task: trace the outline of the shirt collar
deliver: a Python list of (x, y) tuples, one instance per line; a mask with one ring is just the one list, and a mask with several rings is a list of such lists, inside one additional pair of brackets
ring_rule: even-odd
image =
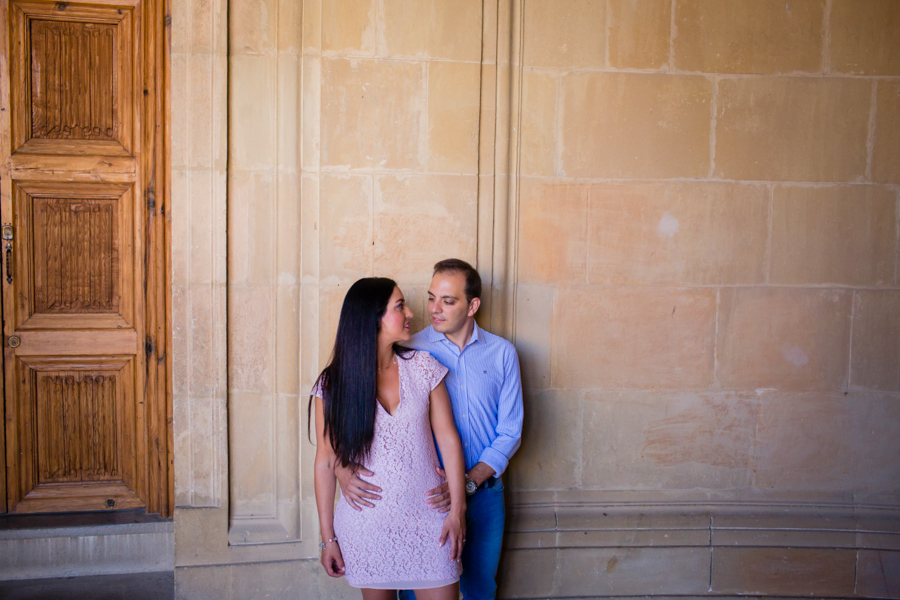
[[(426, 331), (427, 341), (432, 342), (445, 341), (450, 344), (454, 344), (443, 334), (436, 331), (432, 325), (427, 328)], [(469, 340), (464, 347), (466, 347), (478, 341), (484, 341), (483, 334), (476, 321), (473, 327), (473, 331)]]

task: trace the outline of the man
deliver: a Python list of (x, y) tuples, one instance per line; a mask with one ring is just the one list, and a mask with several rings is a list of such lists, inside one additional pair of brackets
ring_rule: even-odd
[[(428, 311), (432, 325), (413, 336), (410, 345), (416, 349), (426, 351), (450, 370), (444, 381), (450, 396), (455, 421), (462, 442), (466, 462), (467, 520), (466, 543), (462, 554), (463, 572), (460, 587), (465, 600), (494, 599), (496, 592), (496, 576), (501, 552), (505, 513), (501, 475), (520, 444), (523, 416), (521, 381), (517, 354), (511, 343), (478, 327), (474, 318), (480, 306), (481, 280), (476, 270), (463, 260), (449, 259), (436, 263), (428, 295)], [(352, 507), (371, 506), (380, 499), (379, 488), (360, 479), (357, 474), (372, 476), (366, 469), (335, 469), (344, 495)], [(449, 510), (449, 495), (446, 484), (428, 492), (426, 500), (437, 510)], [(400, 594), (402, 600), (414, 598), (413, 592), (407, 591)]]

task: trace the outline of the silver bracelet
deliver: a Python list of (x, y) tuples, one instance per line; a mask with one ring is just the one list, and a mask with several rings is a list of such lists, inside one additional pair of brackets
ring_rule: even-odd
[(333, 537), (335, 538), (331, 538), (324, 542), (320, 542), (319, 545), (321, 549), (325, 549), (329, 543), (334, 542), (338, 542), (338, 537)]

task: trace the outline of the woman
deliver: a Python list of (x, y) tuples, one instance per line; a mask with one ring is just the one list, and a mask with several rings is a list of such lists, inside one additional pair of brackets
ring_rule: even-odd
[[(448, 371), (427, 353), (410, 350), (398, 345), (410, 339), (409, 322), (413, 315), (394, 281), (384, 278), (364, 278), (351, 285), (343, 303), (332, 358), (314, 386), (317, 445), (315, 463), (315, 491), (322, 538), (322, 563), (330, 577), (346, 576), (351, 586), (361, 588), (364, 600), (394, 600), (397, 589), (415, 589), (418, 600), (457, 600), (465, 526), (464, 460), (460, 440), (454, 424), (449, 396), (442, 379)], [(382, 489), (382, 502), (358, 513), (342, 497), (335, 510), (336, 465), (360, 464), (375, 474), (370, 480)], [(444, 462), (451, 499), (451, 511), (445, 515), (432, 509), (420, 498), (443, 482), (436, 471), (438, 463), (433, 440), (437, 441)]]

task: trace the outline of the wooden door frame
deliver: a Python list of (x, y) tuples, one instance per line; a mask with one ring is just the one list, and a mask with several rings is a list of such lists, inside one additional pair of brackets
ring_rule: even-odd
[[(142, 196), (140, 219), (143, 232), (140, 247), (136, 249), (143, 261), (143, 277), (139, 287), (143, 304), (143, 349), (145, 353), (143, 398), (147, 404), (143, 422), (137, 424), (145, 433), (150, 451), (146, 471), (150, 484), (146, 511), (170, 518), (174, 511), (173, 396), (172, 384), (171, 277), (170, 152), (171, 140), (169, 123), (170, 105), (171, 17), (169, 0), (140, 0), (139, 61), (141, 94), (133, 101), (140, 107), (140, 122), (134, 124), (140, 143), (139, 167), (141, 188), (134, 191)], [(12, 215), (10, 80), (10, 0), (0, 0), (1, 27), (0, 42), (5, 59), (0, 76), (0, 202), (3, 215)], [(0, 412), (4, 417), (0, 432), (0, 455), (7, 457), (5, 388), (0, 398)], [(0, 471), (0, 513), (7, 512), (7, 469), (5, 459)], [(14, 306), (11, 287), (3, 284), (0, 308)], [(114, 0), (92, 0), (91, 4), (115, 4)], [(4, 324), (3, 345), (7, 342), (9, 324)]]

